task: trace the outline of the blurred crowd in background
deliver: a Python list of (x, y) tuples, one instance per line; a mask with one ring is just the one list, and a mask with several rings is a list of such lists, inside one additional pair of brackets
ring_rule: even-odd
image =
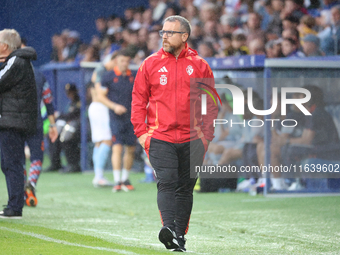
[[(95, 21), (97, 31), (89, 44), (82, 43), (81, 36), (77, 31), (65, 29), (59, 34), (55, 34), (52, 39), (53, 49), (51, 56), (52, 62), (102, 62), (108, 71), (113, 68), (106, 66), (114, 62), (117, 52), (123, 50), (131, 55), (131, 64), (139, 66), (145, 58), (162, 48), (162, 40), (158, 32), (162, 29), (162, 21), (169, 16), (180, 15), (188, 19), (193, 27), (187, 44), (203, 58), (213, 57), (218, 58), (246, 55), (264, 55), (268, 58), (297, 58), (339, 55), (340, 45), (340, 2), (333, 0), (229, 0), (222, 1), (216, 0), (150, 0), (148, 8), (140, 7), (126, 9), (123, 16), (98, 17)], [(299, 124), (296, 128), (287, 130), (277, 126), (272, 132), (271, 161), (272, 166), (287, 165), (298, 162), (307, 155), (311, 155), (311, 151), (298, 147), (301, 145), (322, 148), (328, 148), (327, 155), (313, 152), (313, 155), (323, 159), (335, 159), (340, 151), (339, 137), (338, 132), (330, 114), (325, 111), (323, 100), (323, 89), (316, 86), (307, 86), (313, 96), (308, 105), (314, 117), (296, 116), (292, 119), (299, 119)], [(264, 129), (232, 128), (216, 127), (215, 136), (206, 155), (206, 164), (232, 165), (241, 160), (243, 165), (254, 166), (264, 165)], [(279, 173), (273, 175), (272, 190), (299, 190), (305, 185), (301, 180), (288, 180)], [(239, 123), (238, 116), (231, 114), (233, 106), (232, 99), (228, 94), (221, 95), (223, 101), (219, 114), (219, 119), (232, 119)], [(237, 190), (244, 190), (255, 184), (252, 177), (237, 185)], [(246, 120), (261, 120), (262, 116), (247, 113), (242, 117)], [(254, 100), (255, 109), (263, 109), (263, 100), (258, 95)], [(260, 176), (256, 177), (257, 181), (256, 186), (263, 187), (265, 180)], [(290, 109), (290, 114), (297, 114), (295, 109)], [(154, 181), (151, 169), (149, 181)], [(232, 80), (226, 80), (225, 83), (232, 84)], [(194, 189), (203, 191), (203, 186)], [(217, 188), (218, 184), (209, 184)], [(284, 118), (277, 114), (277, 119)], [(302, 95), (292, 95), (298, 98)]]
[(52, 47), (51, 62), (65, 62), (82, 61), (93, 62), (102, 61), (121, 49), (127, 49), (130, 53), (134, 64), (139, 65), (148, 56), (161, 48), (161, 38), (158, 33), (162, 28), (162, 20), (171, 15), (180, 15), (188, 19), (193, 27), (188, 43), (190, 47), (196, 50), (202, 58), (248, 55), (265, 55), (269, 58), (323, 56), (338, 55), (340, 50), (340, 2), (336, 0), (185, 0), (149, 0), (149, 8), (139, 7), (126, 9), (123, 16), (98, 17), (95, 21), (97, 32), (89, 44), (82, 43), (80, 34), (76, 31), (66, 29), (52, 37)]

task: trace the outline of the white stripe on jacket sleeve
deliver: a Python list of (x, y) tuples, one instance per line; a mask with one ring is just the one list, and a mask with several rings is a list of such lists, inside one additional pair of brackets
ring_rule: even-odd
[(5, 68), (0, 71), (0, 80), (4, 74), (10, 69), (14, 62), (16, 58), (16, 56), (14, 56), (10, 58), (6, 64)]

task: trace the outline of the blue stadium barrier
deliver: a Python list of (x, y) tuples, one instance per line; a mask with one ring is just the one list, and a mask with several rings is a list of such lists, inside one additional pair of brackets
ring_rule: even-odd
[(237, 57), (217, 58), (208, 58), (206, 59), (213, 71), (214, 77), (218, 79), (227, 76), (233, 80), (233, 82), (243, 86), (244, 88), (251, 87), (260, 94), (263, 95), (263, 84), (264, 66), (265, 56), (263, 55), (257, 56), (241, 56)]

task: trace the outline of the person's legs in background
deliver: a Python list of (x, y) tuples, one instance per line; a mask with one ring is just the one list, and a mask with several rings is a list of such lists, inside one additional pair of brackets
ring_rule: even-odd
[(93, 150), (92, 161), (93, 159), (94, 172), (95, 176), (92, 182), (95, 188), (96, 187), (113, 186), (113, 184), (104, 178), (104, 169), (106, 165), (108, 159), (112, 144), (111, 138), (112, 138), (110, 126), (109, 111), (107, 107), (102, 104), (98, 102), (92, 102), (88, 109), (88, 115), (90, 123), (91, 131), (91, 139), (95, 146)]
[(61, 148), (61, 143), (58, 136), (57, 140), (56, 140), (53, 144), (48, 136), (49, 153), (49, 157), (51, 162), (51, 165), (45, 170), (43, 171), (49, 172), (54, 171), (58, 171), (58, 170), (63, 168), (61, 163), (61, 159), (60, 157), (62, 146)]
[(145, 179), (143, 179), (139, 182), (147, 183), (151, 183), (156, 181), (156, 179), (154, 173), (153, 167), (152, 167), (148, 157), (147, 156), (147, 155), (144, 151), (143, 153), (144, 163), (144, 167)]
[[(80, 141), (81, 137), (80, 130), (80, 123), (77, 121), (71, 121), (67, 124), (71, 127), (68, 131), (65, 127), (60, 135), (60, 140), (62, 141), (61, 146), (65, 154), (65, 155), (67, 162), (67, 167), (61, 172), (64, 173), (76, 173), (81, 172), (80, 161)], [(74, 131), (71, 131), (73, 127)]]
[(133, 146), (129, 146), (127, 144), (124, 148), (123, 165), (121, 180), (122, 186), (121, 184), (121, 188), (125, 191), (129, 191), (134, 190), (134, 188), (129, 180), (129, 173), (132, 167), (134, 159), (135, 149), (137, 147)]
[(123, 145), (119, 143), (114, 143), (114, 144), (112, 147), (112, 157), (111, 157), (113, 169), (114, 185), (113, 189), (111, 190), (114, 192), (120, 191), (121, 189), (121, 171), (122, 161)]
[(125, 145), (124, 147), (123, 166), (121, 180), (121, 189), (127, 192), (130, 191), (134, 190), (134, 188), (131, 183), (129, 179), (129, 174), (131, 169), (133, 165), (136, 147), (136, 137), (134, 133), (133, 127), (130, 121), (123, 123), (123, 128), (120, 133), (119, 136), (120, 141)]
[[(134, 134), (133, 127), (130, 121), (116, 121), (111, 124), (111, 131), (113, 135), (112, 160), (113, 172), (115, 185), (112, 190), (114, 192), (122, 190), (127, 191), (135, 190), (134, 189), (129, 180), (129, 171), (131, 170), (133, 163), (135, 150), (136, 138)], [(122, 161), (123, 150), (125, 150), (124, 152), (123, 163)], [(122, 162), (123, 164), (123, 170), (122, 167)]]
[(111, 143), (112, 144), (110, 140), (106, 140), (108, 141), (104, 141), (96, 143), (93, 152), (93, 158), (94, 170), (95, 176), (92, 182), (95, 187), (106, 186), (112, 186), (113, 184), (108, 181), (104, 176), (104, 169), (108, 159), (111, 147)]
[[(256, 149), (257, 157), (258, 161), (258, 165), (260, 166), (264, 166), (265, 164), (265, 145), (264, 141), (259, 143), (258, 142)], [(264, 172), (263, 174), (263, 169), (261, 169), (261, 175), (259, 179), (258, 180), (256, 185), (263, 188), (265, 186), (266, 178)]]
[(80, 163), (80, 149), (79, 142), (80, 144), (80, 139), (71, 139), (70, 141), (64, 142), (62, 143), (62, 147), (65, 153), (65, 155), (67, 162), (67, 166), (63, 173), (72, 173), (81, 172)]
[(31, 162), (29, 171), (28, 180), (25, 185), (25, 195), (26, 201), (25, 201), (28, 206), (36, 206), (38, 202), (37, 199), (35, 195), (35, 191), (36, 185), (42, 169), (43, 155), (44, 150), (43, 131), (42, 129), (38, 129), (35, 135), (28, 138), (26, 142), (30, 150), (30, 160)]
[[(281, 172), (276, 172), (274, 171), (270, 174), (272, 186), (271, 189), (274, 190), (286, 190), (288, 187), (285, 183), (283, 178), (281, 178)], [(275, 167), (278, 166), (278, 168), (281, 164), (281, 151), (282, 149), (285, 150), (279, 145), (273, 143), (271, 146), (271, 166)]]
[(9, 218), (17, 217), (20, 218), (22, 215), (22, 210), (24, 203), (24, 174), (23, 170), (24, 160), (24, 147), (26, 136), (16, 131), (10, 130), (2, 130), (0, 133), (1, 164), (1, 167), (6, 179), (9, 200), (6, 208), (0, 213), (0, 217)]

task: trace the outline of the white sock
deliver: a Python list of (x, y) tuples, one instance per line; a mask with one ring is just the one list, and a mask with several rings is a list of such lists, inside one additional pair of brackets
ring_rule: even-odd
[(124, 168), (122, 171), (122, 179), (121, 177), (122, 182), (126, 182), (124, 181), (128, 180), (129, 176), (129, 171), (128, 170)]
[(119, 183), (121, 181), (120, 174), (121, 170), (117, 169), (116, 169), (114, 170), (113, 171), (114, 182), (116, 183)]

